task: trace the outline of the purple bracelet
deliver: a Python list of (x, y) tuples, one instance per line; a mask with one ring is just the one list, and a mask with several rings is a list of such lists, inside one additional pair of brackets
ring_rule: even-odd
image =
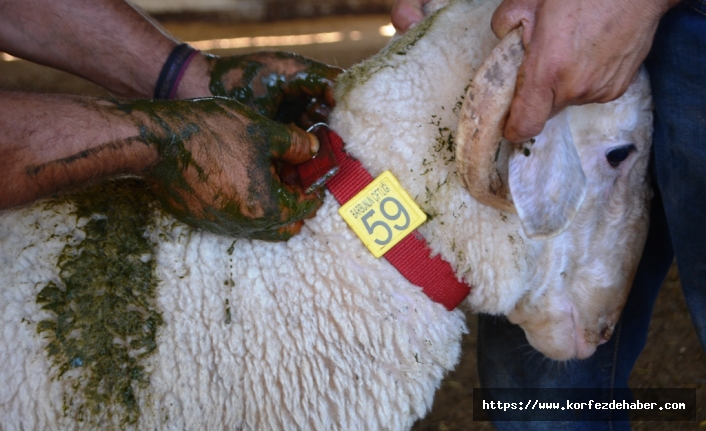
[(154, 99), (172, 99), (175, 95), (176, 91), (186, 69), (193, 57), (200, 52), (187, 44), (183, 43), (175, 47), (170, 54), (164, 64), (155, 87)]

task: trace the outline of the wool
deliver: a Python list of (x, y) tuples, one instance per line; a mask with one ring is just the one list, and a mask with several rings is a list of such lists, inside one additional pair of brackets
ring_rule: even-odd
[[(142, 374), (130, 382), (138, 408), (132, 411), (117, 393), (110, 403), (94, 403), (84, 388), (92, 373), (90, 358), (69, 358), (66, 351), (50, 354), (56, 336), (38, 328), (59, 320), (54, 310), (42, 307), (37, 298), (51, 282), (66, 294), (62, 269), (69, 250), (82, 250), (91, 221), (112, 219), (113, 203), (86, 213), (72, 196), (51, 199), (0, 214), (0, 363), (0, 412), (3, 430), (84, 429), (405, 430), (427, 413), (442, 378), (459, 361), (461, 337), (466, 331), (463, 313), (430, 301), (419, 288), (406, 281), (385, 259), (375, 259), (339, 216), (336, 200), (328, 193), (315, 218), (307, 220), (300, 234), (284, 243), (238, 240), (192, 229), (154, 207), (143, 235), (154, 251), (135, 258), (153, 264), (157, 288), (147, 302), (160, 317), (154, 346), (130, 346), (131, 338), (109, 333), (116, 344), (127, 345)], [(579, 112), (569, 114), (606, 148), (629, 138), (639, 149), (624, 173), (606, 169), (603, 160), (581, 147), (584, 169), (598, 170), (613, 183), (624, 183), (635, 198), (613, 197), (604, 180), (596, 179), (597, 194), (615, 202), (616, 221), (597, 225), (592, 220), (604, 220), (604, 211), (586, 210), (575, 217), (583, 231), (549, 241), (528, 240), (516, 215), (478, 204), (464, 189), (455, 170), (453, 146), (460, 104), (478, 66), (497, 42), (488, 25), (498, 1), (457, 0), (403, 36), (395, 38), (381, 53), (341, 76), (337, 88), (337, 105), (329, 123), (347, 142), (347, 148), (374, 176), (389, 169), (431, 219), (419, 229), (433, 251), (451, 264), (458, 276), (474, 286), (466, 304), (477, 311), (509, 315), (526, 326), (534, 343), (552, 353), (575, 355), (574, 341), (566, 330), (566, 308), (580, 303), (573, 292), (597, 303), (593, 318), (603, 319), (600, 293), (625, 292), (626, 277), (617, 279), (604, 264), (605, 245), (594, 245), (596, 232), (619, 236), (626, 250), (617, 250), (609, 258), (632, 265), (624, 255), (639, 244), (645, 225), (645, 175), (649, 117), (642, 112), (650, 103), (644, 81), (621, 100), (598, 110), (612, 119), (598, 133)], [(597, 295), (579, 280), (579, 269), (585, 266), (607, 280)], [(99, 301), (110, 280), (97, 281), (94, 301)], [(536, 325), (559, 315), (549, 330)], [(74, 330), (72, 337), (87, 337), (92, 329)], [(563, 280), (568, 277), (579, 281), (572, 291)], [(145, 308), (134, 307), (135, 318), (146, 315)], [(622, 232), (626, 224), (637, 233), (631, 237)], [(616, 117), (617, 105), (627, 120)], [(436, 10), (445, 2), (431, 2)], [(124, 358), (115, 370), (131, 361)]]

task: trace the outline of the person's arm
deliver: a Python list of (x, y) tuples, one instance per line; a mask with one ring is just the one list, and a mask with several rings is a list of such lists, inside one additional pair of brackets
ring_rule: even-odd
[(122, 0), (66, 0), (58, 1), (36, 0), (2, 0), (0, 4), (0, 49), (12, 55), (63, 70), (86, 78), (121, 96), (132, 97), (151, 97), (162, 65), (178, 42), (131, 5)]
[[(160, 72), (171, 51), (180, 43), (146, 15), (123, 0), (0, 0), (0, 49), (12, 55), (69, 72), (92, 81), (121, 96), (130, 97), (152, 98)], [(255, 69), (257, 77), (267, 77), (270, 95), (272, 88), (287, 86), (290, 92), (295, 85), (305, 91), (310, 90), (310, 97), (319, 98), (323, 105), (332, 105), (332, 95), (326, 96), (322, 93), (329, 90), (340, 69), (326, 66), (295, 55), (278, 53), (266, 53), (256, 56), (217, 57), (201, 53), (190, 61), (178, 85), (175, 98), (179, 99), (225, 95), (233, 88), (257, 85), (251, 76), (245, 78), (243, 72), (251, 73)], [(307, 89), (297, 84), (308, 82), (312, 85)], [(221, 81), (214, 92), (215, 80)], [(229, 81), (221, 80), (225, 75)]]
[(264, 118), (238, 102), (220, 98), (183, 101), (116, 100), (0, 92), (0, 184), (0, 210), (24, 204), (62, 189), (123, 174), (134, 174), (146, 178), (167, 210), (190, 224), (220, 233), (240, 237), (268, 239), (284, 239), (297, 232), (301, 225), (298, 221), (313, 213), (321, 204), (320, 194), (305, 195), (299, 186), (282, 184), (271, 161), (275, 159), (295, 164), (306, 160), (318, 150), (318, 142), (300, 129), (286, 126)]
[(158, 160), (157, 151), (140, 140), (138, 130), (125, 116), (120, 114), (111, 103), (97, 99), (33, 94), (2, 91), (0, 95), (0, 169), (3, 187), (0, 187), (0, 210), (24, 204), (67, 187), (122, 174), (137, 174)]
[[(326, 118), (333, 103), (332, 83), (340, 70), (292, 54), (274, 53), (221, 57), (198, 53), (186, 67), (176, 89), (175, 99), (226, 96), (238, 101), (208, 100), (189, 102), (133, 102), (118, 109), (101, 102), (75, 98), (44, 99), (40, 96), (0, 94), (0, 103), (5, 104), (0, 129), (6, 137), (0, 148), (0, 155), (9, 155), (0, 164), (0, 178), (10, 186), (0, 193), (0, 209), (30, 201), (55, 190), (122, 173), (135, 173), (149, 157), (142, 153), (146, 142), (151, 150), (163, 148), (153, 169), (142, 171), (151, 181), (165, 208), (191, 224), (230, 235), (279, 240), (298, 231), (301, 219), (312, 214), (321, 203), (320, 195), (304, 195), (299, 187), (283, 184), (269, 159), (278, 158), (295, 165), (309, 159), (313, 152), (286, 149), (293, 140), (318, 149), (316, 139), (299, 128), (280, 124), (294, 122), (301, 127)], [(124, 0), (0, 0), (0, 50), (82, 76), (120, 95), (152, 98), (161, 69), (178, 42)], [(187, 149), (178, 153), (187, 159), (165, 157), (174, 152), (158, 145), (161, 139), (123, 135), (126, 120), (139, 130), (156, 130), (168, 123), (171, 133), (176, 130), (199, 130), (176, 140)], [(68, 138), (51, 141), (49, 131)], [(79, 118), (80, 127), (72, 126), (72, 118)], [(183, 160), (199, 161), (183, 165)], [(130, 116), (120, 109), (130, 109)]]

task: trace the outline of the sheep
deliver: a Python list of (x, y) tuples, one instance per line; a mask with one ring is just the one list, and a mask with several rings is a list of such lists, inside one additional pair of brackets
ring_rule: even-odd
[[(459, 361), (461, 336), (466, 330), (463, 312), (446, 310), (405, 279), (386, 260), (374, 258), (338, 215), (339, 204), (328, 194), (316, 217), (307, 221), (301, 233), (285, 243), (236, 240), (192, 229), (161, 212), (137, 180), (123, 179), (84, 192), (46, 200), (0, 215), (0, 312), (2, 316), (0, 408), (4, 429), (147, 429), (348, 430), (407, 429), (428, 411), (443, 375)], [(649, 92), (645, 75), (640, 75), (623, 97), (613, 103), (568, 108), (560, 119), (570, 129), (586, 180), (583, 202), (565, 231), (547, 239), (529, 239), (517, 214), (478, 203), (462, 185), (452, 144), (470, 78), (498, 42), (489, 29), (490, 17), (499, 1), (460, 0), (429, 3), (429, 18), (339, 79), (330, 125), (345, 139), (347, 151), (360, 160), (374, 176), (389, 169), (430, 218), (419, 230), (434, 252), (450, 263), (459, 277), (474, 287), (466, 302), (475, 311), (507, 315), (525, 329), (530, 343), (549, 356), (562, 359), (589, 355), (615, 322), (627, 292), (645, 236), (649, 190), (645, 176), (650, 134)]]

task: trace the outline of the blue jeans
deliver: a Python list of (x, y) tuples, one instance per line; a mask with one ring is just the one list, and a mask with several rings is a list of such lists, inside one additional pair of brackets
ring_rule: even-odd
[[(660, 287), (676, 254), (684, 296), (701, 344), (706, 350), (706, 0), (689, 0), (674, 8), (663, 17), (646, 63), (652, 83), (655, 109), (653, 156), (651, 168), (655, 190), (651, 211), (651, 225), (641, 261), (625, 309), (610, 341), (599, 347), (594, 355), (586, 360), (558, 363), (547, 359), (529, 346), (522, 330), (501, 317), (479, 315), (478, 363), (481, 385), (486, 388), (603, 388), (608, 391), (614, 388), (626, 388), (630, 373), (645, 344), (652, 311)], [(604, 430), (631, 429), (627, 417), (617, 414), (609, 420), (601, 422), (494, 422), (499, 430)]]

